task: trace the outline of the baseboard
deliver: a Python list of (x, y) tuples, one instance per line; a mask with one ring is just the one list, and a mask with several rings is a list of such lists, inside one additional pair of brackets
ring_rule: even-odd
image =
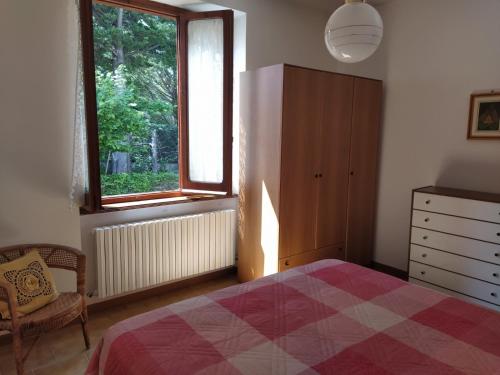
[(145, 289), (138, 290), (133, 292), (105, 299), (90, 300), (88, 303), (88, 312), (90, 316), (94, 313), (114, 307), (139, 301), (147, 298), (164, 294), (176, 290), (188, 287), (205, 282), (216, 279), (236, 273), (237, 268), (233, 266), (218, 271), (210, 272), (197, 276), (189, 278), (185, 278), (180, 280), (160, 285)]
[(373, 261), (371, 267), (373, 269), (380, 272), (408, 281), (409, 276), (407, 271), (402, 270), (386, 265), (379, 263)]

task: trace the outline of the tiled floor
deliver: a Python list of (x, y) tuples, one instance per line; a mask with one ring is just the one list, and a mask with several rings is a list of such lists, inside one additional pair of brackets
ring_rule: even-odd
[[(131, 304), (114, 308), (90, 315), (89, 323), (90, 338), (92, 347), (89, 351), (85, 350), (83, 338), (81, 332), (80, 325), (75, 324), (55, 332), (42, 336), (32, 351), (25, 364), (26, 375), (40, 375), (45, 374), (56, 375), (63, 374), (74, 375), (83, 374), (95, 347), (104, 331), (113, 324), (129, 317), (189, 298), (233, 285), (237, 283), (236, 276), (229, 276), (222, 278), (155, 297)], [(10, 345), (2, 345), (0, 349), (0, 375), (16, 374), (15, 365)]]

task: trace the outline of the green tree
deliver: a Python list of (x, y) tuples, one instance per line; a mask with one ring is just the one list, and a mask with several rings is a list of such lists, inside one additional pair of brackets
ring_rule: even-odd
[[(151, 173), (161, 175), (168, 165), (178, 163), (178, 151), (177, 42), (177, 26), (174, 20), (95, 3), (93, 7), (95, 61), (101, 167), (101, 175), (108, 175), (113, 173), (110, 163), (113, 156), (127, 155), (129, 167), (127, 171), (134, 174), (134, 178), (122, 178), (120, 184), (122, 193), (143, 191), (152, 184), (139, 184), (141, 173), (152, 182)], [(108, 188), (111, 182), (107, 181), (107, 190), (117, 194), (117, 190)], [(162, 176), (169, 181), (167, 185), (171, 188), (171, 176)]]

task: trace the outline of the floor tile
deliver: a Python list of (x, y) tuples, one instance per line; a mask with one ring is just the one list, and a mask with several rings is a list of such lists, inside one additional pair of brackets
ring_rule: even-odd
[[(38, 343), (34, 346), (25, 364), (26, 375), (78, 375), (84, 373), (94, 349), (105, 330), (114, 324), (124, 319), (193, 297), (201, 295), (233, 285), (237, 284), (237, 277), (232, 275), (197, 285), (177, 290), (158, 296), (148, 298), (144, 300), (122, 306), (112, 308), (99, 312), (90, 315), (88, 326), (91, 345), (91, 349), (87, 351), (85, 347), (80, 324), (73, 324), (55, 332), (51, 332), (41, 337)], [(11, 345), (0, 345), (0, 375), (16, 375), (14, 356), (12, 352)], [(26, 348), (32, 339), (27, 339)]]

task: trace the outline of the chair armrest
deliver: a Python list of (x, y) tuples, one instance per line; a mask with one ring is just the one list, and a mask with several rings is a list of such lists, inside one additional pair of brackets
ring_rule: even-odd
[(14, 288), (11, 284), (1, 281), (0, 282), (0, 291), (2, 296), (1, 299), (6, 301), (8, 305), (12, 323), (12, 327), (17, 327), (17, 309), (18, 305), (17, 303), (16, 292)]
[(78, 254), (78, 256), (76, 273), (77, 275), (77, 291), (85, 300), (86, 282), (86, 256), (82, 253)]

